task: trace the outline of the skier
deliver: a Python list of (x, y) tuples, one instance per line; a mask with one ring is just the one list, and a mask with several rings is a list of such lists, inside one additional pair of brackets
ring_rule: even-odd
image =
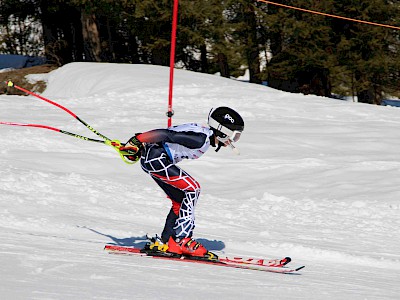
[(167, 252), (183, 255), (205, 257), (213, 255), (205, 247), (192, 238), (195, 222), (194, 211), (200, 192), (200, 185), (194, 178), (176, 165), (180, 161), (184, 159), (197, 159), (207, 151), (210, 145), (216, 148), (216, 153), (222, 147), (229, 146), (236, 150), (233, 143), (238, 141), (244, 128), (243, 118), (233, 109), (226, 107), (219, 107), (210, 111), (208, 118), (208, 127), (192, 123), (175, 126), (165, 129), (157, 129), (135, 135), (119, 150), (128, 151), (135, 154), (125, 156), (132, 161), (141, 160), (142, 169), (152, 177), (163, 190), (172, 202), (172, 207), (166, 219), (165, 225), (161, 235), (162, 242), (168, 245)]

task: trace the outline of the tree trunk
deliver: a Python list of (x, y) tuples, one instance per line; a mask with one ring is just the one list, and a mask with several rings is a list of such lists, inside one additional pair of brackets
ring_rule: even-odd
[(88, 61), (101, 62), (101, 46), (99, 33), (96, 21), (96, 18), (94, 14), (87, 13), (83, 10), (81, 13), (81, 18), (83, 38), (84, 52), (85, 60)]
[(52, 60), (54, 56), (50, 52), (52, 42), (53, 44), (56, 40), (56, 35), (55, 31), (56, 29), (54, 25), (51, 20), (51, 15), (48, 11), (48, 8), (47, 1), (41, 1), (40, 6), (41, 13), (40, 17), (42, 25), (43, 35), (44, 44), (45, 50), (45, 55), (48, 60)]
[(208, 73), (209, 67), (207, 57), (207, 49), (205, 44), (204, 44), (200, 46), (201, 56), (201, 72), (206, 73)]
[(222, 53), (218, 53), (218, 58), (217, 56), (219, 68), (220, 68), (220, 73), (222, 77), (230, 78), (230, 73), (229, 66), (228, 62), (227, 57), (226, 55)]
[(358, 91), (357, 93), (357, 96), (358, 102), (372, 104), (374, 104), (374, 93), (372, 88), (368, 89), (362, 91)]
[(257, 36), (257, 20), (252, 0), (251, 2), (247, 3), (247, 7), (244, 7), (245, 13), (245, 21), (247, 25), (247, 31), (246, 29), (247, 35), (247, 46), (245, 51), (249, 69), (250, 79), (250, 83), (256, 83), (260, 84), (262, 82), (261, 77), (260, 67), (259, 48)]
[(374, 104), (374, 91), (371, 83), (366, 79), (366, 75), (364, 74), (360, 71), (356, 71), (355, 74), (356, 86), (358, 82), (357, 95), (357, 101), (363, 103)]
[(83, 47), (82, 25), (80, 18), (80, 14), (79, 10), (75, 9), (72, 9), (70, 13), (68, 14), (70, 18), (69, 28), (65, 28), (67, 29), (69, 33), (68, 34), (71, 54), (72, 56), (72, 61), (82, 61), (83, 59), (84, 45)]

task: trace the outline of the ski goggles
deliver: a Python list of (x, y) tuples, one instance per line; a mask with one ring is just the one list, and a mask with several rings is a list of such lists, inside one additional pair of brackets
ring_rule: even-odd
[(215, 120), (211, 118), (209, 120), (209, 125), (214, 128), (220, 132), (224, 134), (224, 136), (217, 136), (217, 139), (223, 143), (228, 142), (226, 141), (236, 142), (239, 140), (242, 132), (238, 130), (233, 130), (233, 131), (228, 128), (223, 126)]

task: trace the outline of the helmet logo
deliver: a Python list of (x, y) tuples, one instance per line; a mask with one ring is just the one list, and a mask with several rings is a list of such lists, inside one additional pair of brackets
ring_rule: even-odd
[(224, 117), (224, 119), (228, 119), (231, 123), (234, 123), (235, 122), (233, 118), (228, 114), (227, 113)]

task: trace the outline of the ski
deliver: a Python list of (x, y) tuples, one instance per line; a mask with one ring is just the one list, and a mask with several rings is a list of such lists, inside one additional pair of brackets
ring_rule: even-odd
[(291, 273), (295, 273), (304, 268), (306, 266), (292, 267), (288, 267), (287, 264), (292, 260), (288, 257), (281, 259), (274, 259), (272, 260), (256, 258), (228, 257), (221, 257), (213, 259), (209, 259), (200, 257), (193, 257), (183, 256), (171, 253), (158, 251), (154, 252), (150, 252), (144, 249), (131, 246), (109, 245), (105, 245), (104, 250), (111, 254), (130, 255), (160, 259), (184, 262), (196, 263), (243, 269), (253, 270), (286, 274)]

